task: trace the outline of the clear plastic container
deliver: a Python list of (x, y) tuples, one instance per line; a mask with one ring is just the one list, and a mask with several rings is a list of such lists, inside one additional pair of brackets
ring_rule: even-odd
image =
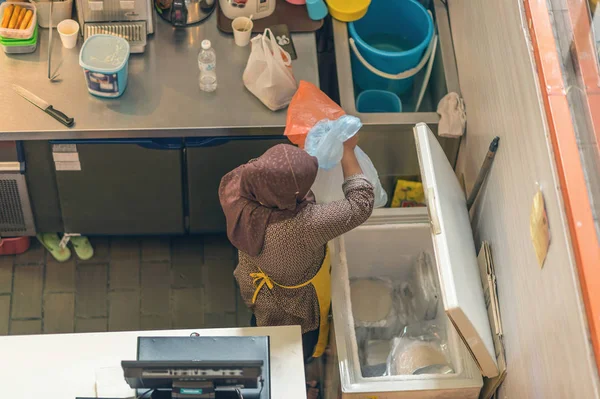
[(29, 29), (16, 29), (0, 28), (0, 34), (3, 38), (14, 39), (29, 39), (33, 37), (34, 31), (37, 25), (37, 11), (36, 7), (33, 3), (11, 2), (5, 2), (0, 5), (0, 19), (3, 18), (5, 10), (11, 5), (15, 6), (19, 6), (33, 11), (32, 20)]
[(16, 39), (7, 39), (0, 37), (0, 46), (6, 54), (22, 54), (33, 53), (37, 49), (38, 31), (37, 26), (34, 32), (34, 34), (32, 38), (26, 40)]
[(215, 91), (217, 87), (216, 64), (216, 54), (213, 48), (211, 48), (211, 43), (208, 39), (201, 42), (202, 49), (198, 56), (198, 64), (200, 72), (199, 81), (199, 86), (202, 91), (207, 92), (211, 92)]

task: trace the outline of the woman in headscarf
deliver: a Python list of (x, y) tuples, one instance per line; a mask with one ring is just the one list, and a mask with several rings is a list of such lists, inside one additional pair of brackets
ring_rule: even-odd
[(253, 313), (253, 325), (264, 326), (301, 325), (305, 360), (321, 356), (327, 344), (329, 328), (328, 318), (330, 306), (330, 267), (326, 243), (364, 223), (372, 213), (374, 201), (373, 186), (362, 173), (354, 152), (357, 140), (356, 136), (344, 143), (344, 154), (341, 162), (345, 180), (343, 184), (345, 199), (326, 204), (317, 204), (310, 189), (316, 178), (318, 167), (317, 159), (297, 147), (282, 144), (269, 149), (261, 157), (235, 169), (222, 179), (219, 191), (220, 201), (226, 217), (228, 238), (239, 251), (239, 263), (234, 273), (244, 300)]

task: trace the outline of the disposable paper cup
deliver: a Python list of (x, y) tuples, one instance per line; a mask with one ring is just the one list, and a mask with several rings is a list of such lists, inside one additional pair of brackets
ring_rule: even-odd
[(236, 17), (232, 22), (232, 27), (234, 34), (234, 39), (237, 46), (243, 47), (248, 45), (249, 43), (253, 27), (253, 21), (246, 17)]
[(71, 49), (75, 47), (77, 42), (79, 30), (79, 24), (75, 21), (70, 19), (66, 19), (59, 23), (57, 27), (63, 46), (68, 49)]

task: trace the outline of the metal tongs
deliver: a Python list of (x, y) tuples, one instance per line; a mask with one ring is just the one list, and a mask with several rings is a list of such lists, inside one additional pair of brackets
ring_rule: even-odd
[(48, 54), (48, 79), (52, 82), (58, 76), (56, 75), (52, 75), (51, 61), (52, 45), (53, 28), (52, 24), (53, 20), (53, 5), (54, 1), (50, 0), (49, 24), (49, 31)]

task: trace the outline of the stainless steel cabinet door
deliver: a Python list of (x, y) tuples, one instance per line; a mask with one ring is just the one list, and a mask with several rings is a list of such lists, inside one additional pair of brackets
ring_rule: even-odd
[(86, 234), (184, 234), (183, 188), (182, 179), (183, 152), (181, 140), (159, 139), (157, 140), (117, 140), (53, 142), (53, 153), (57, 183), (65, 231)]
[(257, 157), (276, 144), (289, 143), (287, 139), (280, 136), (273, 137), (213, 138), (186, 139), (188, 199), (189, 203), (189, 232), (194, 233), (220, 233), (226, 231), (225, 218), (220, 205), (218, 194), (218, 188), (222, 177), (228, 172), (253, 158)]

